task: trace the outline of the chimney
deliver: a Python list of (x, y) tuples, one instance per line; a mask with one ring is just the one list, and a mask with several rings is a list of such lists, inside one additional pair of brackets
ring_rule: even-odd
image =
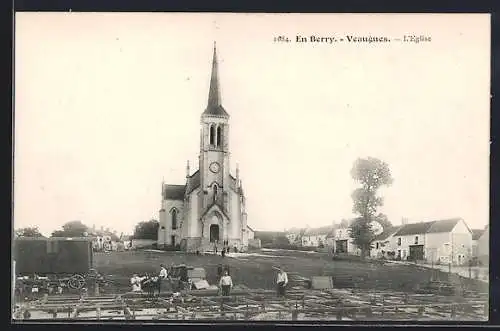
[(190, 167), (189, 160), (187, 160), (186, 171), (186, 177), (189, 177), (190, 175)]
[(240, 185), (239, 174), (239, 165), (237, 162), (236, 167), (236, 181), (238, 186)]
[(408, 224), (408, 218), (403, 217), (401, 221), (401, 224), (404, 225)]

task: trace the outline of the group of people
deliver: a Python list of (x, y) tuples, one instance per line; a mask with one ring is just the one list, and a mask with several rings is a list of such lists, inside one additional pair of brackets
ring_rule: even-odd
[(148, 287), (149, 292), (153, 292), (157, 291), (159, 296), (161, 291), (162, 283), (169, 279), (169, 274), (164, 264), (160, 264), (160, 271), (158, 275), (151, 276), (147, 274), (144, 276), (139, 276), (138, 274), (134, 274), (130, 280), (132, 287), (132, 292), (142, 292), (144, 286)]
[[(219, 284), (220, 292), (222, 296), (229, 296), (231, 291), (233, 287), (233, 282), (229, 272), (229, 266), (224, 267), (220, 264), (218, 268), (218, 272), (217, 272), (219, 280)], [(276, 281), (277, 297), (285, 297), (286, 287), (288, 284), (288, 278), (287, 274), (282, 267), (278, 267), (280, 268), (275, 268), (278, 272), (276, 276)]]
[[(152, 276), (147, 275), (142, 277), (135, 273), (130, 280), (132, 287), (132, 292), (142, 292), (143, 287), (147, 284), (148, 292), (154, 293), (156, 290), (159, 296), (163, 283), (169, 280), (171, 277), (164, 264), (160, 264), (160, 271), (158, 275)], [(219, 264), (217, 272), (220, 294), (223, 296), (229, 296), (234, 285), (230, 273), (229, 266), (223, 266)], [(276, 277), (276, 288), (278, 297), (284, 297), (285, 295), (286, 287), (288, 283), (288, 278), (287, 274), (282, 267), (277, 268), (272, 267), (278, 271)]]

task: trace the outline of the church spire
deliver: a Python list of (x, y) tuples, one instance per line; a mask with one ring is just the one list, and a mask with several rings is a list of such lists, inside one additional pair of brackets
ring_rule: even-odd
[(219, 82), (218, 71), (218, 65), (216, 47), (216, 42), (214, 41), (212, 68), (210, 84), (208, 102), (208, 107), (216, 107), (221, 105), (221, 98)]
[(216, 42), (214, 42), (213, 51), (212, 68), (210, 81), (208, 101), (207, 107), (203, 114), (212, 115), (225, 117), (229, 117), (229, 116), (222, 106), (221, 103), (221, 95), (219, 79), (218, 66), (217, 52), (216, 47)]

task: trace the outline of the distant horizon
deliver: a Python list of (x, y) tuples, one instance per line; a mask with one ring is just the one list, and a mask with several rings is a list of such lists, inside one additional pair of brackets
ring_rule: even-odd
[[(80, 220), (88, 226), (104, 224), (120, 233), (132, 233), (136, 223), (159, 217), (162, 183), (185, 184), (186, 161), (190, 161), (192, 172), (198, 168), (200, 115), (206, 107), (214, 39), (217, 45), (223, 106), (230, 115), (229, 142), (231, 173), (239, 164), (250, 228), (262, 230), (307, 226), (315, 227), (353, 217), (351, 193), (358, 186), (349, 175), (356, 158), (374, 157), (388, 163), (395, 183), (379, 190), (385, 204), (379, 210), (395, 225), (404, 217), (410, 221), (462, 217), (471, 228), (484, 228), (489, 220), (490, 83), (490, 16), (478, 14), (299, 14), (70, 13), (24, 12), (15, 14), (15, 30), (14, 229), (36, 224), (42, 233), (49, 234), (71, 220)], [(410, 32), (432, 36), (432, 42), (410, 43), (352, 43), (336, 44), (276, 42), (278, 35), (352, 35), (402, 36)]]
[[(296, 226), (288, 228), (282, 229), (271, 229), (263, 230), (250, 226), (254, 232), (286, 232), (292, 229), (305, 229), (307, 228), (314, 229), (332, 226), (333, 228), (334, 223), (332, 222), (331, 224), (327, 224), (310, 227), (307, 227), (307, 225), (299, 227)], [(422, 223), (436, 221), (451, 219), (464, 219), (460, 217), (450, 217), (448, 218), (432, 220), (420, 220), (422, 221), (414, 220), (407, 220), (407, 224)], [(128, 233), (122, 232), (109, 228), (110, 233), (115, 233), (121, 234), (124, 236), (132, 236), (135, 232)], [(488, 225), (487, 223), (482, 227), (473, 228), (468, 225), (466, 220), (464, 220), (471, 230), (484, 230)], [(50, 237), (53, 231), (59, 230), (54, 228), (49, 234), (45, 233), (39, 232), (46, 237)], [(404, 225), (400, 219), (400, 223), (395, 223), (389, 220), (393, 226), (399, 226)], [(106, 228), (102, 229), (96, 225), (96, 231), (106, 230)], [(89, 226), (82, 221), (82, 223), (86, 225), (92, 230), (92, 225)], [(339, 225), (341, 221), (337, 221), (339, 222), (335, 222), (335, 225)], [(32, 226), (21, 227), (21, 228), (32, 227)], [(77, 219), (73, 221), (78, 221)]]

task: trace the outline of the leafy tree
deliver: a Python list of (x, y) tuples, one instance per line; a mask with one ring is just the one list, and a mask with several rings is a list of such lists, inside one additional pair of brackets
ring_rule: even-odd
[(389, 167), (386, 163), (376, 158), (369, 157), (365, 159), (358, 158), (355, 162), (350, 174), (354, 180), (360, 183), (361, 187), (357, 188), (352, 194), (353, 204), (353, 212), (358, 215), (350, 227), (350, 234), (354, 244), (360, 248), (362, 257), (366, 257), (370, 250), (374, 235), (370, 222), (376, 220), (379, 215), (376, 215), (378, 207), (383, 206), (383, 198), (377, 195), (377, 190), (383, 186), (390, 186), (393, 181)]
[(16, 237), (34, 237), (36, 238), (43, 237), (38, 228), (39, 227), (34, 226), (32, 227), (27, 227), (18, 229), (14, 232)]
[(299, 231), (299, 232), (296, 237), (295, 242), (296, 243), (299, 245), (302, 245), (302, 240), (307, 230), (307, 228), (301, 228)]
[(53, 231), (51, 236), (54, 237), (81, 237), (86, 236), (89, 230), (89, 228), (79, 220), (75, 220), (77, 221), (71, 221), (66, 223), (62, 226), (62, 230), (57, 230)]
[(158, 220), (152, 219), (149, 221), (145, 221), (141, 222), (136, 225), (133, 237), (135, 239), (148, 239), (157, 240), (158, 236), (159, 223)]
[(349, 220), (347, 219), (342, 219), (340, 223), (340, 226), (344, 228), (348, 227), (349, 225)]
[(385, 230), (392, 227), (393, 226), (386, 215), (382, 213), (379, 213), (379, 214), (375, 216), (373, 220), (379, 223), (383, 228)]

